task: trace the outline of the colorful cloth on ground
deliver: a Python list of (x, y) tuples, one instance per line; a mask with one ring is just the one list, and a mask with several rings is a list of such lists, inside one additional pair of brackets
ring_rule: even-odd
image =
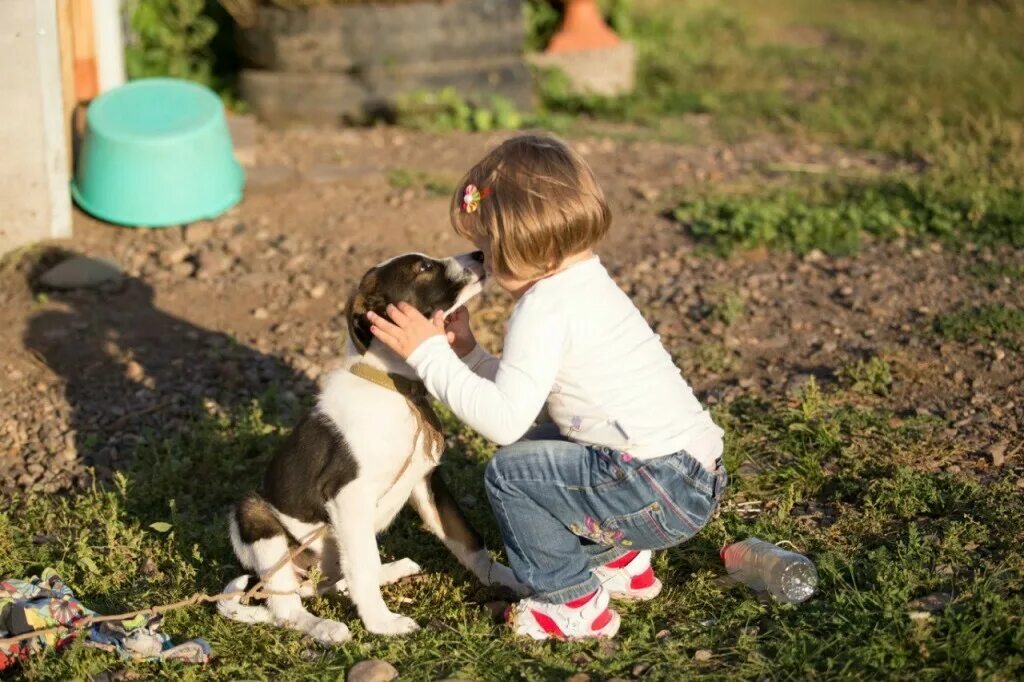
[[(84, 606), (53, 570), (47, 568), (41, 576), (28, 579), (9, 579), (0, 581), (0, 639), (63, 625), (70, 626), (83, 618), (99, 614)], [(162, 620), (161, 616), (138, 616), (128, 621), (99, 623), (92, 626), (87, 635), (89, 645), (117, 652), (127, 658), (155, 660), (182, 660), (187, 662), (204, 663), (210, 659), (210, 645), (204, 640), (198, 638), (175, 647), (168, 636), (157, 631)], [(71, 642), (79, 633), (75, 631), (63, 631), (44, 635), (12, 644), (0, 651), (0, 671), (14, 665), (17, 661), (49, 646), (59, 649)]]

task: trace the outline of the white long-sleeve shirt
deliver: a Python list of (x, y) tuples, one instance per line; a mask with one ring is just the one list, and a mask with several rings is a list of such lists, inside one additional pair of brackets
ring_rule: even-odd
[(458, 417), (487, 438), (503, 446), (517, 440), (530, 428), (546, 400), (549, 414), (563, 435), (575, 441), (614, 448), (640, 458), (651, 458), (686, 450), (711, 470), (722, 451), (722, 431), (711, 419), (638, 309), (610, 277), (596, 256), (537, 282), (518, 300), (509, 321), (502, 356), (496, 359), (478, 346), (461, 361), (441, 335), (431, 337), (414, 350), (408, 360), (431, 394), (448, 405)]

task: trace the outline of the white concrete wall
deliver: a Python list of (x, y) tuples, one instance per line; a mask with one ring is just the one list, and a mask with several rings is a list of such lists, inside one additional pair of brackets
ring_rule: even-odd
[(36, 240), (71, 235), (71, 217), (67, 155), (62, 108), (57, 26), (54, 0), (0, 0), (0, 254)]

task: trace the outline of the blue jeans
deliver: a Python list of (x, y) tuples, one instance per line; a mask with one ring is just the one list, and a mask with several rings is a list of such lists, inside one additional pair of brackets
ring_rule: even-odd
[(509, 564), (518, 579), (535, 590), (534, 599), (560, 604), (591, 593), (600, 583), (590, 570), (634, 550), (668, 548), (690, 539), (707, 523), (717, 506), (729, 478), (721, 461), (713, 474), (689, 454), (682, 452), (644, 461), (613, 449), (564, 440), (547, 440), (561, 437), (548, 426), (533, 430), (525, 439), (500, 449), (485, 469), (485, 486), (508, 553)]

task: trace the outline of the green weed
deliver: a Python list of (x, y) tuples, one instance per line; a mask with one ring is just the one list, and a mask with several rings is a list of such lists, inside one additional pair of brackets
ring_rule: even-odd
[(205, 0), (133, 0), (127, 11), (137, 40), (125, 49), (127, 74), (132, 78), (164, 76), (193, 80), (208, 85), (214, 84), (213, 68), (214, 56), (211, 46), (218, 29), (216, 21), (208, 14)]
[(994, 340), (1013, 348), (1021, 348), (1021, 339), (1024, 334), (1024, 310), (998, 305), (986, 305), (982, 306), (964, 305), (953, 312), (936, 316), (933, 322), (933, 327), (936, 333), (945, 338), (962, 342)]
[(1017, 282), (1024, 280), (1024, 264), (1013, 264), (994, 260), (989, 262), (983, 262), (970, 266), (968, 272), (990, 288), (995, 289), (1002, 285)]
[(430, 197), (450, 197), (455, 189), (455, 181), (449, 177), (435, 174), (425, 171), (400, 168), (390, 171), (387, 176), (388, 182), (392, 188), (401, 190), (408, 189), (422, 190)]
[(468, 131), (483, 131), (517, 129), (523, 125), (523, 117), (507, 99), (495, 95), (480, 101), (469, 101), (462, 96), (453, 88), (449, 87), (435, 92), (421, 91), (398, 97), (396, 123), (407, 127), (435, 132)]
[(892, 385), (893, 379), (890, 366), (883, 358), (875, 356), (866, 361), (860, 360), (843, 367), (838, 373), (841, 380), (845, 381), (854, 392), (883, 396), (888, 395)]
[(674, 215), (698, 241), (706, 243), (719, 253), (726, 254), (737, 248), (749, 249), (762, 246), (805, 253), (814, 249), (836, 254), (848, 254), (857, 251), (864, 236), (883, 237), (901, 236), (970, 239), (983, 243), (1008, 243), (1020, 246), (1024, 241), (1024, 192), (992, 189), (992, 193), (966, 198), (951, 190), (909, 179), (898, 178), (871, 183), (826, 184), (756, 196), (717, 194), (685, 201), (675, 209)]

